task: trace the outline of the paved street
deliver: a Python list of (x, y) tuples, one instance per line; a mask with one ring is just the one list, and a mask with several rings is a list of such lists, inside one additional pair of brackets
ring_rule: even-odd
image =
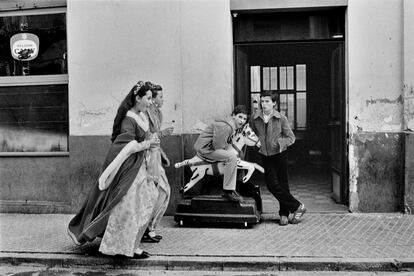
[(412, 269), (414, 262), (414, 216), (398, 214), (332, 214), (308, 213), (301, 224), (282, 227), (276, 223), (275, 217), (265, 217), (263, 222), (248, 229), (241, 228), (205, 227), (178, 227), (171, 217), (165, 217), (159, 232), (165, 237), (159, 244), (147, 243), (141, 247), (155, 255), (146, 261), (135, 260), (121, 264), (115, 263), (109, 258), (94, 256), (98, 247), (97, 242), (77, 248), (66, 235), (66, 226), (72, 215), (52, 214), (46, 215), (14, 214), (0, 214), (0, 232), (1, 236), (0, 251), (0, 259), (3, 265), (11, 264), (34, 263), (50, 265), (62, 265), (62, 259), (66, 266), (84, 266), (96, 264), (117, 269), (144, 265), (163, 270), (184, 270), (191, 269), (200, 270), (203, 266), (215, 271), (228, 270), (274, 271), (294, 269), (309, 270), (316, 268), (323, 270), (364, 270), (364, 266), (369, 270), (387, 271)]
[(303, 271), (275, 272), (261, 271), (255, 272), (213, 271), (159, 271), (137, 270), (123, 270), (119, 269), (109, 270), (105, 270), (85, 268), (54, 268), (27, 266), (4, 266), (0, 268), (0, 275), (17, 276), (27, 276), (31, 275), (42, 276), (122, 276), (131, 276), (135, 275), (140, 276), (209, 276), (412, 276), (413, 272), (347, 272)]

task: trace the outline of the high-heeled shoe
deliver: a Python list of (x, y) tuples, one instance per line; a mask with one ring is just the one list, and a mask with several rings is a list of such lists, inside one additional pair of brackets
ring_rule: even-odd
[(143, 250), (141, 254), (138, 254), (136, 252), (132, 258), (135, 259), (145, 259), (150, 257), (152, 255), (148, 252), (144, 251)]
[(156, 236), (154, 237), (152, 237), (148, 235), (144, 235), (141, 240), (141, 242), (153, 243), (157, 243), (160, 242), (160, 238), (159, 240)]

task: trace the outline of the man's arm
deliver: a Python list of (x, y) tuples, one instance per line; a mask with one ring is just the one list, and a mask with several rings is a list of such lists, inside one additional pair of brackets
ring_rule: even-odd
[(278, 140), (279, 146), (279, 152), (281, 152), (285, 150), (289, 146), (293, 144), (294, 144), (295, 140), (296, 139), (294, 134), (289, 125), (289, 123), (286, 117), (282, 117), (281, 120), (281, 136)]
[(228, 124), (220, 122), (217, 122), (213, 124), (213, 136), (212, 140), (213, 148), (216, 149), (226, 149), (229, 145), (228, 140), (232, 133), (232, 129)]

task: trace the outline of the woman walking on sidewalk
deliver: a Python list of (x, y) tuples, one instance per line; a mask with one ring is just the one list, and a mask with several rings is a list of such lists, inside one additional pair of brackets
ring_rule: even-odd
[[(142, 240), (144, 242), (150, 242), (155, 243), (159, 242), (163, 238), (156, 231), (159, 224), (167, 209), (170, 199), (171, 189), (164, 169), (162, 165), (169, 166), (170, 162), (167, 156), (161, 147), (155, 147), (150, 150), (152, 158), (155, 162), (152, 163), (153, 169), (157, 176), (154, 180), (158, 190), (158, 197), (154, 209), (154, 211), (146, 232)], [(163, 91), (160, 85), (151, 84), (152, 98), (152, 103), (148, 109), (147, 112), (150, 124), (150, 131), (155, 134), (160, 138), (171, 135), (174, 129), (172, 126), (162, 130), (161, 129), (163, 118), (161, 108), (164, 102), (163, 95)]]
[(147, 174), (147, 160), (146, 155), (149, 147), (159, 147), (159, 139), (155, 136), (150, 135), (148, 118), (146, 112), (151, 102), (152, 94), (149, 85), (139, 81), (130, 91), (119, 107), (114, 121), (112, 137), (112, 144), (107, 155), (99, 178), (90, 191), (87, 198), (79, 212), (70, 222), (68, 228), (68, 233), (76, 244), (80, 245), (88, 241), (92, 241), (97, 237), (103, 237), (98, 251), (108, 255), (121, 255), (136, 258), (148, 258), (150, 254), (140, 249), (139, 244), (152, 215), (158, 192), (153, 180)]

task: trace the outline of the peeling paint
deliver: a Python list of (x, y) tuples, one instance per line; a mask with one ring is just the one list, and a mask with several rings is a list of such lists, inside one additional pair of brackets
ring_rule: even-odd
[(403, 127), (403, 105), (402, 96), (400, 96), (394, 100), (383, 98), (367, 100), (366, 103), (366, 107), (362, 110), (360, 114), (352, 116), (359, 119), (353, 121), (353, 123), (358, 131), (371, 132), (398, 132), (402, 131)]
[(396, 100), (391, 100), (387, 98), (381, 98), (366, 100), (366, 106), (368, 106), (372, 104), (384, 103), (389, 104), (402, 104), (403, 102), (403, 98), (401, 94), (400, 96), (395, 99)]
[(355, 149), (354, 145), (349, 145), (349, 194), (349, 208), (351, 212), (357, 212), (359, 202), (357, 190), (357, 181), (359, 173), (358, 163), (358, 159), (355, 155)]
[(78, 112), (78, 124), (79, 128), (81, 128), (83, 132), (95, 132), (98, 130), (107, 130), (105, 134), (110, 134), (111, 129), (113, 120), (117, 110), (113, 107), (105, 107), (97, 109), (88, 109), (84, 107)]

